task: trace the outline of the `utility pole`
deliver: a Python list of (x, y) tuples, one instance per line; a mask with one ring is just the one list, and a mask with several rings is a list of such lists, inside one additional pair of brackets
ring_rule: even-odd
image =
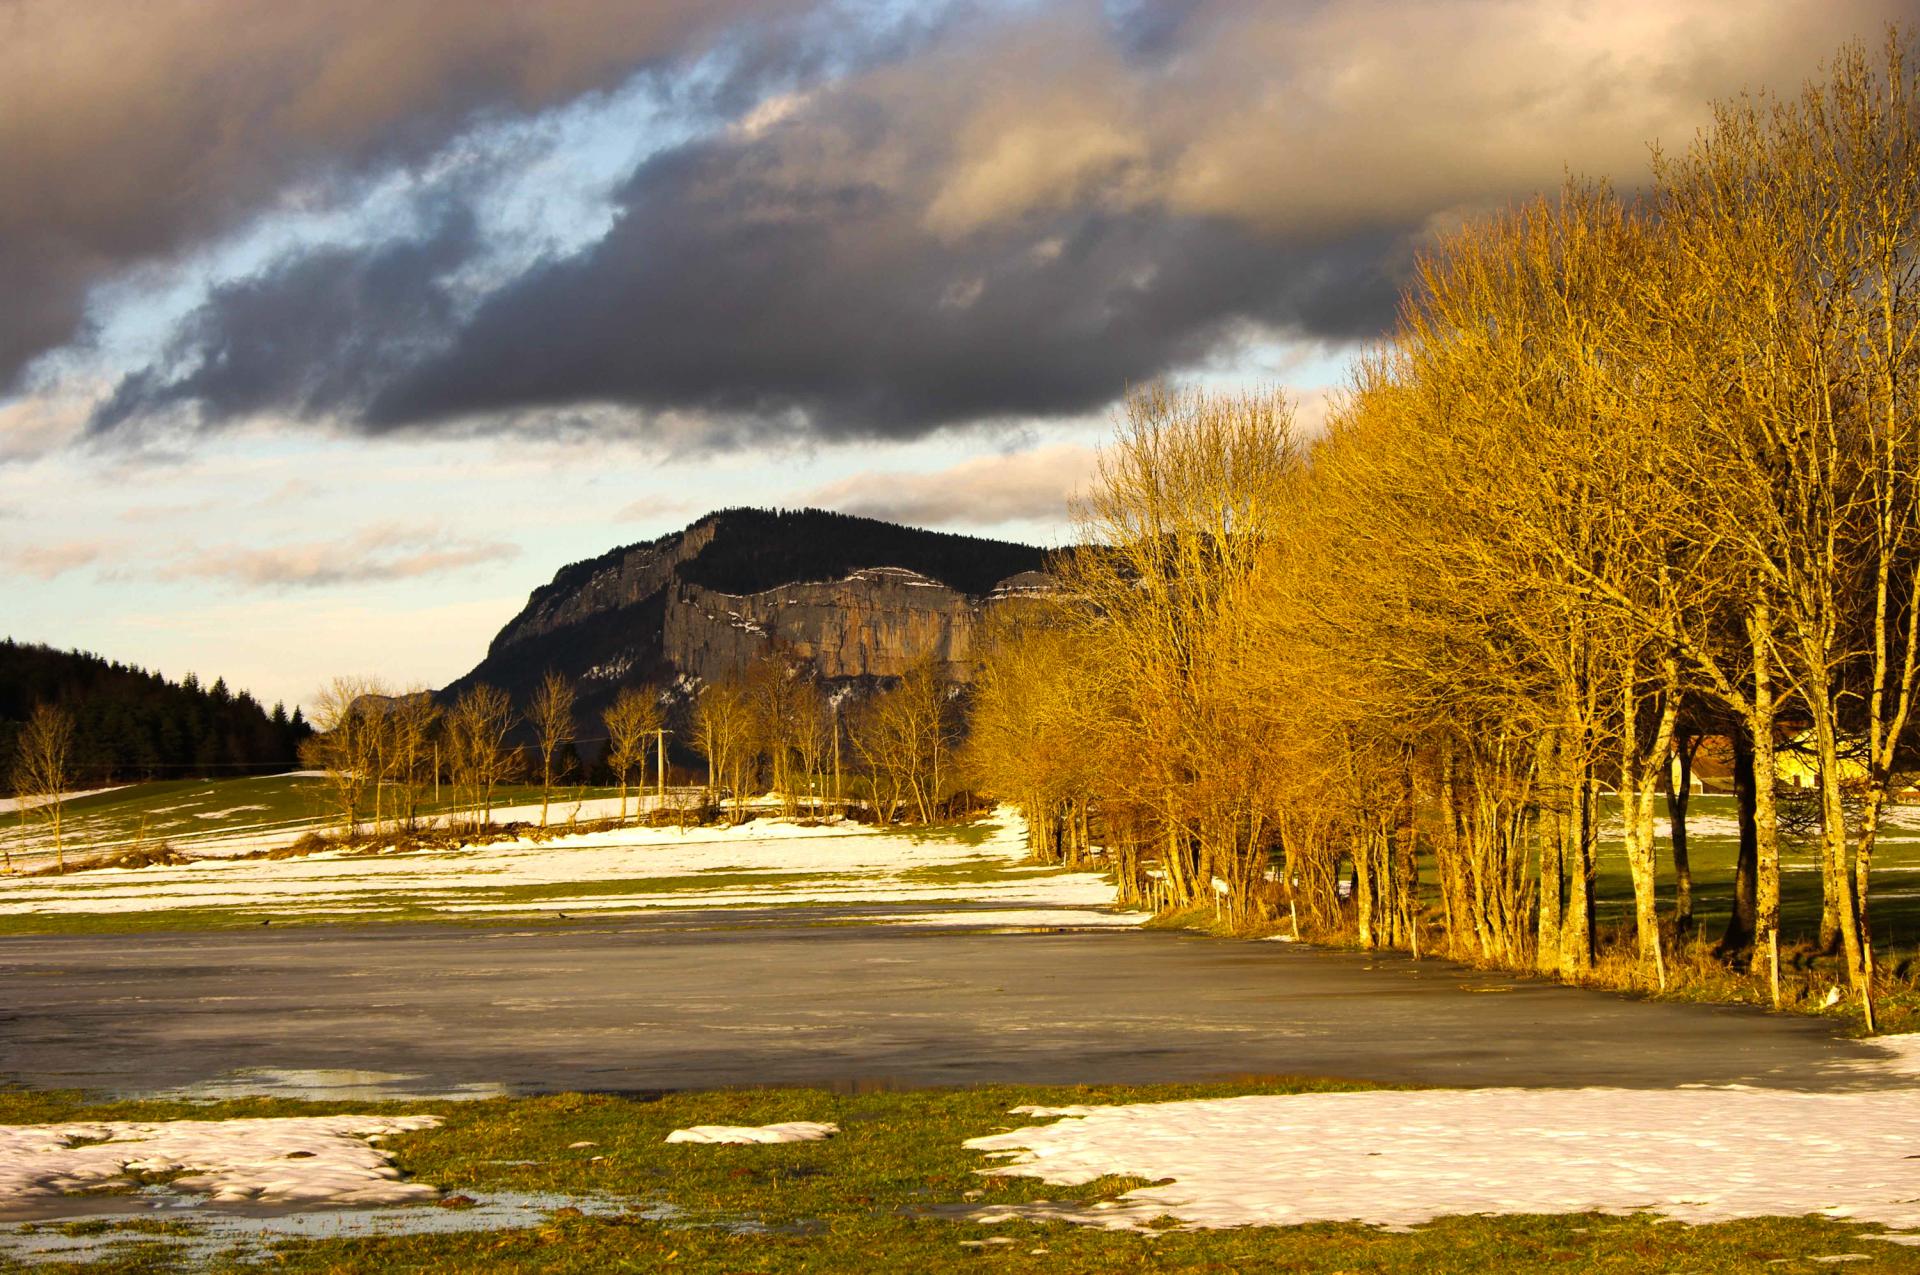
[(836, 700), (832, 706), (833, 758), (834, 764), (834, 801), (837, 817), (845, 817), (845, 811), (842, 793), (841, 744), (841, 733), (839, 721), (839, 706)]
[(666, 758), (664, 744), (665, 731), (663, 727), (656, 729), (657, 743), (657, 792), (658, 804), (661, 809), (665, 808)]

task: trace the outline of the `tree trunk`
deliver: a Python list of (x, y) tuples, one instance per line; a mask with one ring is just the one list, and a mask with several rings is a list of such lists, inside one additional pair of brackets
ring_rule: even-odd
[(1672, 765), (1669, 769), (1668, 805), (1671, 850), (1675, 877), (1674, 921), (1677, 936), (1689, 933), (1694, 927), (1692, 881), (1687, 836), (1687, 815), (1690, 802), (1693, 762), (1701, 738), (1696, 735), (1676, 736)]
[(1571, 770), (1573, 802), (1570, 818), (1571, 828), (1565, 843), (1568, 884), (1568, 900), (1562, 931), (1562, 972), (1579, 975), (1590, 971), (1594, 962), (1596, 934), (1594, 907), (1595, 784), (1588, 765), (1583, 762)]
[(1757, 706), (1752, 733), (1754, 826), (1755, 838), (1755, 972), (1761, 972), (1765, 962), (1771, 972), (1772, 953), (1777, 947), (1781, 908), (1781, 891), (1777, 805), (1777, 752), (1774, 741), (1773, 706), (1769, 698), (1763, 719)]
[(1353, 845), (1354, 882), (1353, 894), (1356, 906), (1357, 941), (1364, 947), (1375, 947), (1374, 922), (1374, 887), (1372, 833), (1371, 828), (1362, 828)]
[(541, 822), (541, 827), (547, 827), (550, 795), (552, 778), (551, 753), (543, 755)]
[(1537, 751), (1542, 787), (1539, 820), (1536, 963), (1541, 972), (1556, 973), (1566, 969), (1563, 932), (1566, 897), (1566, 846), (1573, 796), (1558, 735), (1550, 733), (1542, 737)]
[(1731, 731), (1734, 794), (1736, 802), (1739, 841), (1728, 924), (1719, 944), (1720, 955), (1732, 957), (1744, 952), (1754, 943), (1757, 931), (1756, 891), (1757, 851), (1755, 765), (1754, 748), (1748, 726), (1742, 725)]
[(1857, 988), (1861, 977), (1861, 945), (1852, 873), (1848, 869), (1849, 837), (1845, 819), (1837, 724), (1829, 704), (1814, 708), (1814, 743), (1818, 762), (1822, 827), (1823, 859), (1840, 942), (1852, 982)]

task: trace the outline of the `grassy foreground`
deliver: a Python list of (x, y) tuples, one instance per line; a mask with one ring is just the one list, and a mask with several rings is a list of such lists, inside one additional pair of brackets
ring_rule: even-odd
[[(556, 1209), (542, 1224), (517, 1230), (274, 1243), (218, 1256), (208, 1269), (312, 1272), (619, 1271), (1235, 1271), (1366, 1272), (1824, 1270), (1841, 1254), (1848, 1270), (1920, 1270), (1920, 1252), (1864, 1237), (1862, 1226), (1815, 1219), (1767, 1219), (1695, 1228), (1647, 1217), (1563, 1216), (1447, 1219), (1406, 1234), (1340, 1224), (1138, 1235), (1059, 1224), (981, 1226), (963, 1215), (974, 1204), (1044, 1198), (1098, 1200), (1140, 1183), (1112, 1178), (1078, 1189), (976, 1175), (987, 1157), (962, 1149), (962, 1140), (1021, 1122), (1005, 1112), (1016, 1103), (1121, 1102), (1360, 1087), (1285, 1080), (1231, 1085), (979, 1089), (838, 1095), (816, 1090), (755, 1090), (673, 1094), (653, 1101), (584, 1095), (389, 1106), (249, 1100), (212, 1105), (167, 1103), (88, 1105), (72, 1094), (0, 1094), (0, 1123), (79, 1118), (199, 1118), (383, 1110), (441, 1113), (445, 1127), (390, 1140), (405, 1171), (452, 1193), (551, 1192), (619, 1206), (601, 1218)], [(844, 1132), (825, 1142), (772, 1146), (667, 1146), (662, 1140), (672, 1128), (699, 1123), (755, 1124), (797, 1119), (835, 1121)], [(184, 1269), (159, 1236), (131, 1231), (100, 1236), (110, 1246), (91, 1263), (34, 1263), (33, 1271), (145, 1272)], [(648, 1220), (663, 1204), (677, 1210), (669, 1220)]]

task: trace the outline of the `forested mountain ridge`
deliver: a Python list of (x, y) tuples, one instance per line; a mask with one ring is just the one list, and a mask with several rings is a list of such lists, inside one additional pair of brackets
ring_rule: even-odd
[(777, 645), (811, 662), (817, 675), (829, 679), (872, 679), (897, 675), (914, 655), (931, 653), (960, 678), (967, 676), (972, 627), (1000, 587), (1039, 588), (1049, 551), (1018, 543), (925, 530), (830, 511), (736, 508), (711, 513), (678, 532), (563, 567), (494, 638), (484, 660), (448, 692), (482, 682), (498, 686), (522, 702), (549, 669), (579, 682), (583, 713), (592, 713), (621, 686), (711, 679), (739, 671), (757, 654)]
[(985, 596), (1008, 577), (1045, 568), (1047, 551), (1025, 544), (916, 528), (865, 517), (815, 509), (779, 510), (736, 508), (713, 513), (700, 522), (713, 524), (716, 534), (679, 572), (683, 580), (718, 592), (741, 594), (760, 592), (788, 583), (837, 581), (860, 569), (886, 566), (910, 570), (966, 595)]
[(38, 704), (54, 705), (71, 713), (75, 723), (74, 781), (84, 787), (147, 778), (184, 778), (269, 773), (295, 768), (299, 742), (311, 733), (298, 708), (289, 715), (281, 704), (269, 710), (244, 691), (232, 692), (221, 678), (204, 687), (192, 673), (177, 683), (161, 675), (92, 654), (0, 639), (0, 790), (8, 785), (17, 732)]

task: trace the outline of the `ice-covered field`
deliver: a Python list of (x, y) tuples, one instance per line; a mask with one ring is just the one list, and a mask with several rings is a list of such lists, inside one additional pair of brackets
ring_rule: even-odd
[(111, 915), (181, 909), (219, 909), (237, 916), (359, 918), (541, 914), (600, 915), (644, 910), (822, 904), (899, 906), (910, 923), (951, 923), (955, 917), (927, 910), (930, 904), (987, 904), (992, 910), (959, 918), (971, 924), (1014, 925), (1131, 924), (1145, 917), (1106, 911), (1113, 889), (1101, 875), (1027, 865), (1024, 828), (1012, 810), (1001, 810), (988, 825), (923, 833), (841, 824), (807, 826), (770, 817), (732, 827), (630, 828), (444, 850), (377, 853), (334, 851), (278, 860), (209, 858), (174, 866), (98, 869), (61, 876), (14, 877), (0, 884), (0, 916)]

